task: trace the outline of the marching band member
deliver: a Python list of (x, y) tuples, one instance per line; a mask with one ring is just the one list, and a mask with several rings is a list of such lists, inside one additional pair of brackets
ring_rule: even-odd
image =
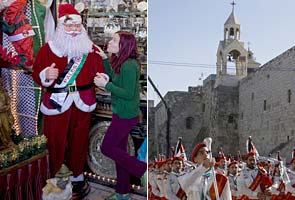
[(249, 153), (245, 155), (246, 166), (244, 168), (241, 172), (240, 176), (238, 176), (237, 183), (238, 195), (242, 196), (241, 197), (241, 200), (249, 200), (247, 199), (253, 200), (264, 199), (267, 197), (271, 196), (271, 193), (269, 187), (271, 187), (272, 183), (271, 179), (268, 177), (265, 170), (257, 165), (256, 160), (256, 156), (254, 152), (250, 151)]
[(294, 148), (292, 158), (290, 162), (290, 167), (287, 171), (290, 181), (286, 186), (286, 199), (289, 200), (295, 200), (295, 150)]
[(228, 174), (227, 173), (226, 164), (226, 158), (224, 154), (222, 148), (219, 153), (219, 159), (217, 169), (216, 168), (217, 172), (218, 172), (224, 175)]
[(281, 200), (286, 199), (285, 192), (285, 187), (288, 182), (289, 182), (289, 178), (284, 166), (283, 165), (278, 151), (278, 160), (275, 164), (273, 172), (273, 178), (272, 176), (273, 184), (271, 189), (272, 195), (272, 200)]
[(237, 182), (238, 174), (238, 162), (234, 160), (228, 165), (228, 176), (230, 187), (231, 192), (232, 194), (232, 198), (233, 200), (237, 200), (238, 198)]
[[(202, 200), (209, 199), (214, 200), (216, 199), (216, 195), (214, 187), (213, 178), (214, 180), (213, 174), (211, 168), (215, 165), (215, 160), (209, 160), (209, 150), (205, 143), (199, 143), (194, 149), (192, 155), (192, 160), (195, 164), (195, 168), (183, 175), (178, 178), (181, 188), (185, 191), (188, 200)], [(218, 189), (218, 195), (220, 200), (232, 200), (231, 195), (229, 183), (227, 177), (223, 175), (218, 173), (214, 173), (217, 181)]]

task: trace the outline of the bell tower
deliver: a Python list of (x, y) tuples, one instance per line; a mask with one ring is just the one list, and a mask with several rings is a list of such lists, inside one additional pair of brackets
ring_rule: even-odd
[[(247, 76), (248, 71), (248, 67), (250, 67), (252, 72), (256, 68), (261, 65), (254, 60), (253, 53), (244, 48), (244, 42), (240, 41), (241, 27), (235, 16), (235, 7), (236, 3), (234, 1), (230, 4), (232, 5), (232, 10), (229, 16), (224, 24), (224, 39), (219, 42), (217, 53), (217, 61), (216, 66), (217, 72), (216, 70), (217, 77), (224, 75), (228, 75), (228, 64), (234, 64), (235, 74), (233, 75), (240, 76)], [(249, 61), (252, 64), (248, 65)]]

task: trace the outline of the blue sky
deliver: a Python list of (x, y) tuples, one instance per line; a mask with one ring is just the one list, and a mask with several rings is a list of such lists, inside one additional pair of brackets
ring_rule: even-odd
[[(148, 10), (148, 72), (153, 81), (163, 96), (169, 91), (187, 91), (188, 86), (202, 85), (201, 73), (205, 79), (209, 74), (215, 74), (216, 53), (219, 41), (223, 39), (223, 28), (226, 20), (230, 14), (232, 9), (231, 0), (148, 0), (149, 5)], [(241, 40), (245, 43), (247, 49), (250, 41), (250, 48), (253, 52), (257, 62), (263, 64), (295, 45), (295, 0), (236, 0), (235, 13), (236, 18), (241, 25)], [(195, 67), (172, 66), (153, 64), (156, 61), (172, 62), (181, 63), (206, 64), (210, 67), (205, 68)], [(159, 99), (149, 83), (148, 86), (148, 97), (158, 102)]]

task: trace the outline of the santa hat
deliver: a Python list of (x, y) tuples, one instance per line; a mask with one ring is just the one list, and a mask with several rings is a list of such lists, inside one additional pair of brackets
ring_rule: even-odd
[(291, 165), (294, 161), (295, 163), (295, 149), (293, 149), (292, 155), (292, 159), (291, 159), (290, 163)]
[(194, 149), (191, 157), (191, 160), (194, 161), (194, 159), (198, 152), (201, 148), (206, 147), (206, 145), (203, 141), (202, 143), (197, 144)]
[(59, 23), (70, 24), (80, 24), (82, 23), (82, 19), (79, 13), (72, 4), (60, 4), (58, 10), (59, 15), (58, 16), (59, 20), (58, 18)]

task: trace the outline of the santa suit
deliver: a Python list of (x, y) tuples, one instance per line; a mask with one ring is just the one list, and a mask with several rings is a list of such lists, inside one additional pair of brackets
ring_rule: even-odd
[(286, 184), (286, 199), (289, 200), (295, 200), (295, 171), (294, 171), (291, 169), (287, 169), (287, 173), (289, 177), (290, 182)]
[[(50, 154), (53, 175), (57, 172), (65, 160), (67, 161), (67, 165), (73, 173), (74, 176), (80, 175), (83, 171), (84, 164), (85, 164), (88, 146), (88, 138), (90, 126), (90, 120), (91, 116), (90, 112), (94, 110), (96, 106), (96, 99), (94, 86), (83, 90), (70, 93), (68, 92), (64, 93), (66, 96), (60, 110), (55, 109), (50, 103), (50, 96), (57, 93), (44, 92), (40, 109), (44, 116), (44, 123), (43, 132), (48, 139), (48, 147)], [(55, 68), (59, 69), (59, 76), (64, 70), (71, 58), (66, 57), (62, 57), (60, 53), (50, 41), (43, 46), (42, 46), (36, 58), (33, 68), (33, 79), (43, 88), (51, 88), (55, 87), (56, 80), (47, 82), (45, 80), (45, 72), (52, 63), (56, 64)], [(83, 86), (92, 84), (95, 76), (97, 72), (103, 72), (103, 66), (101, 57), (97, 54), (93, 52), (89, 53), (81, 70), (73, 83), (77, 86)]]
[[(214, 190), (213, 177), (211, 170), (209, 171), (201, 165), (197, 165), (196, 168), (182, 176), (178, 177), (179, 182), (181, 187), (185, 192), (188, 200), (197, 200), (195, 199), (201, 200), (206, 199), (211, 200), (215, 200), (216, 198), (214, 194)], [(220, 174), (216, 174), (217, 183), (219, 192), (219, 199), (222, 200), (230, 200), (232, 199), (228, 180), (225, 176)]]
[(263, 192), (261, 188), (261, 186), (270, 185), (270, 184), (267, 179), (267, 175), (265, 173), (264, 175), (266, 176), (259, 176), (260, 170), (257, 166), (253, 169), (251, 169), (246, 166), (238, 177), (237, 181), (238, 193), (242, 200), (243, 199), (258, 199), (257, 195), (258, 195), (259, 192)]

